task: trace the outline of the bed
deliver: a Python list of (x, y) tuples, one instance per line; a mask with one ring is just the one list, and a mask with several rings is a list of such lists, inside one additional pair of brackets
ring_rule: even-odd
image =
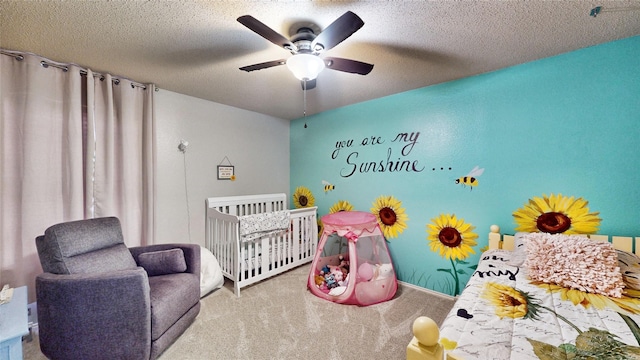
[(206, 216), (205, 247), (210, 250), (217, 259), (224, 277), (234, 282), (234, 294), (239, 297), (241, 288), (271, 277), (293, 268), (312, 261), (317, 248), (318, 231), (316, 207), (288, 210), (286, 195), (282, 193), (206, 198)]
[(440, 328), (427, 318), (421, 317), (414, 322), (414, 337), (407, 349), (407, 360), (428, 359), (569, 359), (640, 359), (640, 276), (639, 258), (632, 251), (640, 252), (640, 242), (636, 245), (633, 238), (601, 235), (577, 236), (519, 233), (513, 236), (499, 234), (495, 224), (489, 236), (490, 249), (482, 254), (476, 270)]

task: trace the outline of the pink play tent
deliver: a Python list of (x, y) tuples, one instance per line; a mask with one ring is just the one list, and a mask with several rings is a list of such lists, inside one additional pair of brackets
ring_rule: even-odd
[(386, 242), (374, 215), (366, 212), (350, 211), (344, 211), (322, 216), (323, 232), (311, 268), (308, 280), (308, 287), (313, 294), (330, 301), (343, 304), (352, 304), (365, 306), (389, 300), (395, 295), (397, 288), (397, 279)]

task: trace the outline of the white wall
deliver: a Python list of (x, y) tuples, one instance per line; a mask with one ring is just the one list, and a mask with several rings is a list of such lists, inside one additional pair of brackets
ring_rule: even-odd
[[(154, 101), (157, 130), (157, 166), (156, 243), (188, 242), (204, 245), (205, 227), (205, 201), (206, 197), (284, 192), (289, 195), (289, 121), (212, 102), (160, 89), (155, 95)], [(226, 156), (235, 167), (236, 181), (217, 180), (217, 167)], [(181, 138), (190, 142), (185, 155), (179, 151), (178, 146)]]

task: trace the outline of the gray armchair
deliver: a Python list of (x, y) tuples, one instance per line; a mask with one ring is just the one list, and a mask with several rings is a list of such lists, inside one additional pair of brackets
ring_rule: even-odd
[(49, 359), (111, 359), (155, 359), (183, 333), (195, 319), (200, 309), (200, 246), (191, 244), (164, 244), (127, 248), (124, 242), (119, 220), (115, 216), (57, 224), (47, 229), (43, 235), (36, 238), (37, 249), (44, 273), (36, 276), (36, 291), (40, 344), (41, 350)]

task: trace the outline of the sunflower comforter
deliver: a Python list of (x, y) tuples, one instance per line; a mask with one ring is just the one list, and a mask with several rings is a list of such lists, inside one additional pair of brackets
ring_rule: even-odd
[(449, 354), (461, 359), (640, 359), (640, 292), (627, 289), (621, 299), (569, 289), (554, 285), (536, 283), (528, 278), (526, 268), (508, 265), (512, 252), (501, 250), (489, 250), (481, 255), (481, 259), (475, 272), (441, 327), (440, 342)]

